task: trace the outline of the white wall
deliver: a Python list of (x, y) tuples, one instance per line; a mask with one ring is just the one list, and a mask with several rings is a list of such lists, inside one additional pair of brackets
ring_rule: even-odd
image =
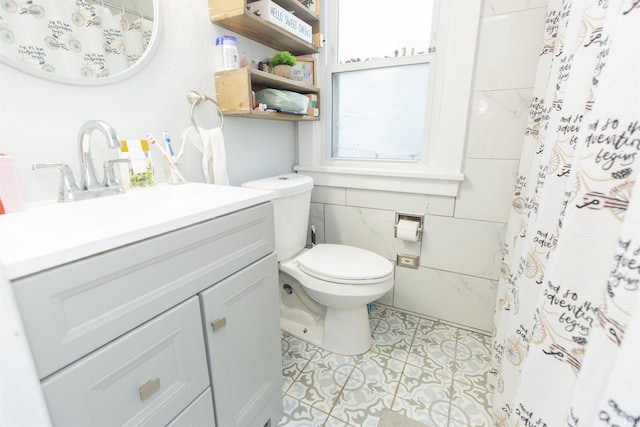
[[(213, 78), (214, 71), (213, 46), (216, 36), (231, 33), (210, 23), (208, 15), (208, 2), (201, 0), (161, 1), (162, 31), (159, 47), (150, 64), (138, 74), (128, 80), (110, 85), (90, 87), (59, 84), (21, 73), (0, 63), (0, 152), (14, 155), (20, 184), (27, 202), (56, 198), (60, 172), (52, 170), (30, 171), (33, 162), (60, 162), (70, 164), (78, 175), (77, 135), (81, 124), (90, 119), (99, 119), (111, 124), (123, 139), (142, 139), (149, 131), (160, 137), (163, 130), (167, 130), (174, 141), (179, 140), (180, 133), (189, 126), (189, 105), (186, 100), (187, 91), (194, 89), (215, 98)], [(295, 123), (287, 122), (226, 118), (224, 132), (229, 163), (230, 184), (236, 185), (248, 180), (290, 171), (295, 161)], [(199, 125), (206, 128), (219, 124), (214, 106), (197, 106), (196, 118)], [(190, 150), (187, 160), (187, 178), (193, 181), (204, 181), (196, 151)], [(239, 36), (239, 47), (242, 51), (267, 58), (272, 50)], [(165, 182), (163, 164), (157, 152), (153, 152), (158, 182)], [(97, 159), (96, 165), (102, 164), (102, 159)]]
[[(349, 244), (370, 249), (395, 262), (397, 252), (420, 255), (420, 267), (416, 270), (403, 267), (396, 267), (396, 282), (393, 294), (383, 297), (380, 301), (409, 311), (490, 332), (502, 254), (504, 237), (534, 79), (546, 12), (546, 0), (490, 0), (485, 2), (477, 49), (474, 92), (471, 104), (471, 117), (466, 141), (465, 176), (457, 197), (399, 194), (339, 188), (317, 187), (312, 196), (311, 224), (316, 224), (320, 241)], [(410, 243), (393, 238), (395, 211), (425, 214), (425, 236), (422, 243)]]

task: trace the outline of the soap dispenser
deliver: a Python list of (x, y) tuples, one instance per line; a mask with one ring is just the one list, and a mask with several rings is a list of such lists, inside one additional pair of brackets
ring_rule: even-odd
[(24, 210), (24, 203), (23, 198), (15, 170), (14, 161), (12, 156), (0, 153), (0, 214), (18, 212)]

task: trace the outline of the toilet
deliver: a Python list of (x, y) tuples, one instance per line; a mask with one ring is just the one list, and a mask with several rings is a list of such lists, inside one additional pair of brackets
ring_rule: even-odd
[(346, 245), (332, 244), (318, 244), (306, 249), (309, 213), (313, 180), (307, 176), (293, 173), (252, 181), (241, 185), (246, 187), (273, 191), (276, 248), (279, 265), (281, 328), (285, 332), (332, 352), (347, 355), (363, 354), (371, 347), (371, 340), (367, 304), (379, 298), (394, 287), (394, 268), (392, 263), (384, 257), (364, 249)]

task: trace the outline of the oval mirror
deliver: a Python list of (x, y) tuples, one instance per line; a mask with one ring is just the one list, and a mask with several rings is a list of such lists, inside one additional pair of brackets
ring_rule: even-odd
[(159, 36), (159, 0), (0, 0), (0, 62), (38, 77), (59, 82), (80, 85), (97, 85), (114, 83), (125, 79), (139, 72), (150, 59), (157, 47)]

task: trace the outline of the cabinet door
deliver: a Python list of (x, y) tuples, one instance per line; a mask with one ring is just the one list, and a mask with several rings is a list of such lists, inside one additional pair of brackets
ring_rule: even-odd
[(282, 416), (282, 368), (280, 338), (278, 281), (276, 255), (272, 254), (208, 289), (200, 294), (200, 301), (203, 314), (207, 351), (214, 397), (217, 425), (226, 427), (237, 426), (262, 427), (270, 421), (274, 427)]
[(57, 426), (151, 426), (165, 425), (186, 407), (208, 387), (208, 381), (200, 312), (197, 297), (188, 300), (43, 381), (42, 385), (53, 423)]

